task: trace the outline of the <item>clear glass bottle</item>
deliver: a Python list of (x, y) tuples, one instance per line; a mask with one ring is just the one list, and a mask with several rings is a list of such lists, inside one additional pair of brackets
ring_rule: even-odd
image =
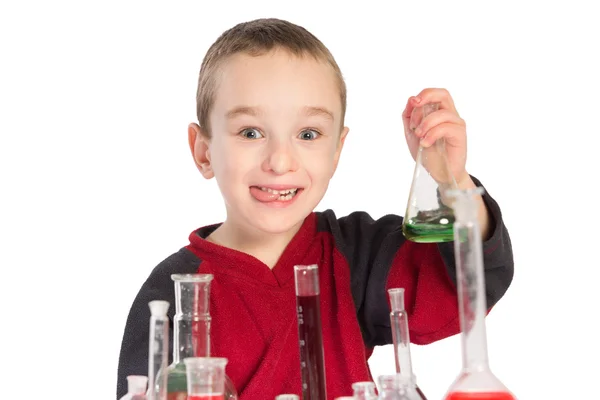
[(355, 400), (377, 400), (377, 395), (375, 391), (376, 386), (374, 382), (368, 381), (363, 382), (356, 382), (352, 384), (353, 393), (353, 397), (351, 397)]
[(383, 375), (378, 378), (380, 388), (378, 400), (418, 400), (421, 398), (414, 388), (412, 381), (408, 378), (399, 374), (393, 375)]
[[(195, 357), (210, 357), (210, 331), (211, 317), (209, 312), (210, 290), (210, 285), (214, 276), (210, 274), (173, 274), (171, 277), (174, 282), (175, 288), (176, 311), (174, 319), (173, 361), (167, 368), (167, 400), (187, 400), (187, 377), (184, 359)], [(238, 400), (238, 395), (232, 381), (225, 374), (225, 400)], [(160, 377), (157, 381), (157, 393), (163, 390), (160, 386)]]
[[(448, 242), (453, 240), (453, 211), (443, 195), (446, 190), (458, 188), (449, 166), (444, 139), (440, 138), (432, 145), (426, 148), (419, 146), (416, 156), (414, 172), (402, 228), (404, 236), (409, 240), (420, 243)], [(439, 103), (430, 103), (414, 109), (411, 124), (417, 125), (430, 114), (437, 111), (439, 107)]]
[(483, 188), (478, 187), (474, 189), (449, 191), (448, 196), (454, 198), (453, 205), (456, 218), (454, 225), (454, 241), (459, 303), (459, 314), (461, 329), (462, 361), (462, 370), (447, 392), (444, 400), (514, 400), (515, 398), (499, 379), (490, 370), (488, 358), (485, 319), (487, 312), (487, 307), (485, 295), (485, 279), (483, 265), (482, 238), (477, 214), (478, 210), (477, 197), (483, 194)]

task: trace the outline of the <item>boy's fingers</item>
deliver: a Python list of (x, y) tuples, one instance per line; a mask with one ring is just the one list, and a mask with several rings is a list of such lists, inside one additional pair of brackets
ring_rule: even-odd
[(441, 109), (437, 111), (432, 113), (425, 117), (417, 127), (414, 133), (419, 137), (423, 136), (431, 129), (440, 124), (449, 123), (460, 126), (464, 129), (466, 125), (464, 120), (455, 113), (449, 110)]
[(424, 138), (420, 142), (421, 146), (428, 147), (435, 143), (439, 138), (445, 138), (447, 142), (451, 145), (456, 144), (454, 139), (459, 135), (459, 130), (462, 128), (458, 128), (455, 123), (443, 123), (436, 126), (429, 130)]
[(412, 119), (412, 115), (415, 108), (419, 107), (420, 103), (415, 96), (411, 96), (408, 100), (405, 108), (402, 114), (402, 117), (404, 125), (405, 131), (413, 130), (416, 127), (410, 125)]
[(458, 114), (456, 109), (452, 98), (450, 94), (446, 89), (440, 88), (426, 88), (419, 93), (416, 97), (420, 100), (419, 104), (423, 104), (439, 102), (440, 104), (440, 109), (445, 109), (450, 110)]

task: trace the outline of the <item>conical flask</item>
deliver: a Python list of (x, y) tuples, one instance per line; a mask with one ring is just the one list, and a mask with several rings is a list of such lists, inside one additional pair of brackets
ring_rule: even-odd
[[(449, 189), (457, 189), (457, 184), (451, 172), (447, 158), (445, 141), (442, 137), (426, 149), (419, 145), (416, 157), (416, 163), (402, 229), (404, 236), (413, 242), (426, 243), (447, 242), (453, 240), (453, 224), (454, 220), (453, 211), (448, 201), (442, 194)], [(415, 125), (419, 125), (426, 116), (439, 109), (439, 103), (431, 103), (415, 109), (412, 118)]]
[[(209, 311), (210, 285), (214, 275), (208, 274), (173, 274), (171, 277), (174, 282), (175, 289), (176, 311), (174, 319), (173, 360), (166, 370), (167, 376), (167, 400), (186, 400), (188, 392), (185, 359), (195, 357), (210, 357), (210, 331), (211, 317)], [(232, 381), (225, 374), (225, 391), (224, 396), (225, 400), (238, 400), (238, 395)], [(156, 381), (156, 388), (158, 394), (165, 390), (160, 386), (164, 381), (161, 370)]]
[(478, 207), (476, 201), (477, 196), (483, 195), (483, 188), (479, 187), (474, 189), (448, 191), (448, 197), (454, 197), (453, 206), (456, 217), (454, 225), (454, 241), (457, 276), (457, 285), (459, 301), (459, 314), (461, 329), (462, 359), (462, 369), (458, 377), (450, 387), (444, 399), (449, 400), (515, 400), (514, 396), (490, 370), (488, 358), (485, 318), (487, 313), (481, 232), (477, 216)]

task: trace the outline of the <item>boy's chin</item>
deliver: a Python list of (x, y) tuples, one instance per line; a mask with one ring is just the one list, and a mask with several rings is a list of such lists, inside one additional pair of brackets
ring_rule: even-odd
[(252, 223), (256, 228), (265, 233), (270, 234), (284, 234), (299, 228), (311, 211), (303, 213), (297, 212), (292, 215), (283, 216), (269, 215), (254, 216)]

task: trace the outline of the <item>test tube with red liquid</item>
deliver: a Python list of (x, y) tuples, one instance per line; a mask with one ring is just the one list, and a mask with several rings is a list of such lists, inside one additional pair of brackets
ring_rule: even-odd
[(302, 400), (327, 400), (326, 392), (325, 369), (322, 335), (322, 328), (320, 308), (319, 271), (317, 265), (299, 265), (294, 267), (297, 310), (302, 386)]
[(459, 309), (459, 314), (461, 329), (462, 361), (462, 370), (457, 378), (450, 387), (444, 399), (449, 400), (516, 400), (514, 396), (491, 371), (488, 358), (485, 319), (487, 313), (481, 232), (477, 217), (478, 211), (477, 197), (484, 193), (483, 188), (479, 187), (474, 189), (460, 190), (448, 190), (447, 195), (452, 201), (452, 206), (455, 215), (454, 230), (454, 241)]
[(183, 360), (186, 368), (187, 388), (187, 400), (224, 400), (225, 384), (225, 367), (228, 361), (226, 358), (206, 357), (190, 357)]

